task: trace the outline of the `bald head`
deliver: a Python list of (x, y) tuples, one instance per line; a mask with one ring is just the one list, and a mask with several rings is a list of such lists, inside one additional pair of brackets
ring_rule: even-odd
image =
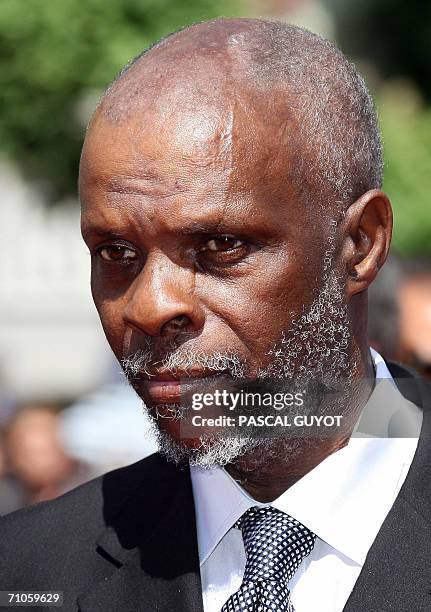
[(306, 201), (311, 200), (325, 208), (342, 210), (368, 190), (382, 187), (382, 152), (377, 120), (372, 101), (362, 78), (339, 50), (329, 42), (308, 31), (285, 23), (250, 19), (223, 19), (194, 25), (172, 34), (147, 49), (131, 62), (108, 89), (98, 111), (115, 123), (157, 104), (164, 98), (172, 105), (171, 112), (188, 105), (205, 107), (209, 104), (223, 110), (235, 97), (253, 120), (267, 125), (269, 135), (272, 121), (282, 118), (289, 138), (280, 140), (279, 146), (289, 146), (294, 165), (286, 179), (292, 181)]

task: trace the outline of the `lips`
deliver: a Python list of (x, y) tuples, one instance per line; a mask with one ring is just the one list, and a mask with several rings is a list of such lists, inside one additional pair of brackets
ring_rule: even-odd
[(181, 382), (178, 380), (149, 380), (143, 382), (143, 387), (146, 393), (154, 403), (178, 403), (181, 395)]
[(184, 373), (159, 373), (155, 374), (149, 379), (141, 379), (137, 384), (137, 390), (141, 392), (145, 401), (154, 404), (165, 404), (180, 403), (190, 396), (194, 393), (205, 393), (215, 389), (221, 378), (226, 376), (225, 372), (218, 373), (201, 371), (191, 372)]

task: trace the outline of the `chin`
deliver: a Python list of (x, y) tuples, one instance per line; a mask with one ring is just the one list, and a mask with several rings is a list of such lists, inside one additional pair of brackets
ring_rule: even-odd
[(188, 463), (192, 466), (204, 468), (211, 468), (217, 466), (224, 466), (232, 462), (245, 451), (250, 443), (247, 439), (239, 437), (227, 436), (222, 434), (216, 435), (213, 433), (202, 432), (201, 436), (197, 438), (186, 438), (180, 434), (179, 423), (173, 424), (165, 421), (161, 424), (157, 421), (156, 428), (156, 435), (160, 453), (165, 456), (167, 460), (176, 464)]
[(204, 439), (207, 440), (211, 437), (209, 433), (203, 431), (199, 432), (199, 436), (184, 435), (183, 415), (180, 409), (166, 405), (164, 406), (158, 406), (148, 410), (157, 428), (157, 436), (160, 442), (161, 437), (167, 440), (170, 439), (172, 443), (193, 450), (201, 447)]

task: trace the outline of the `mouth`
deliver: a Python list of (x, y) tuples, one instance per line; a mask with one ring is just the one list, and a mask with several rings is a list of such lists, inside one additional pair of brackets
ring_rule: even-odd
[(218, 372), (199, 370), (201, 371), (174, 372), (176, 374), (165, 372), (157, 372), (145, 378), (138, 380), (135, 387), (138, 392), (145, 401), (151, 404), (179, 404), (185, 401), (195, 393), (207, 393), (216, 388), (220, 380), (229, 376), (226, 371)]

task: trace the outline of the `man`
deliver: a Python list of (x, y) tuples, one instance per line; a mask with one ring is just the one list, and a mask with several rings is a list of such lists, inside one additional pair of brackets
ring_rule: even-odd
[[(92, 292), (109, 343), (158, 428), (161, 453), (90, 483), (61, 498), (3, 519), (0, 549), (2, 589), (63, 590), (65, 610), (99, 611), (328, 610), (428, 610), (431, 604), (430, 485), (427, 412), (418, 446), (422, 414), (394, 385), (385, 362), (367, 346), (367, 289), (385, 260), (390, 242), (392, 217), (388, 198), (381, 190), (381, 149), (374, 109), (362, 79), (337, 49), (313, 34), (285, 24), (235, 18), (194, 25), (158, 43), (129, 66), (107, 91), (89, 126), (81, 160), (82, 233), (92, 255)], [(249, 430), (212, 434), (209, 426), (185, 436), (184, 423), (190, 412), (181, 400), (189, 393), (201, 393), (219, 383), (281, 381), (313, 391), (312, 379), (322, 389), (343, 381), (334, 404), (349, 426), (327, 435), (256, 436)], [(420, 383), (399, 367), (391, 366), (394, 375), (408, 379), (411, 399), (422, 404)], [(400, 404), (410, 418), (408, 431), (398, 426), (396, 438), (388, 437)], [(324, 391), (317, 405), (318, 416), (331, 415), (331, 395)], [(390, 380), (382, 399), (378, 394), (377, 379)], [(366, 432), (371, 416), (371, 436), (351, 437), (352, 429)]]
[(11, 477), (11, 481), (16, 487), (20, 494), (14, 509), (41, 501), (52, 499), (86, 481), (91, 477), (91, 473), (85, 464), (77, 462), (69, 456), (63, 447), (60, 431), (59, 412), (54, 406), (39, 404), (33, 405), (29, 404), (20, 407), (5, 428), (5, 450), (8, 467)]
[(431, 276), (429, 262), (417, 262), (412, 264), (413, 269), (400, 284), (398, 295), (400, 315), (400, 342), (405, 360), (410, 363), (425, 377), (429, 379), (431, 375), (431, 319), (430, 315), (431, 303)]

